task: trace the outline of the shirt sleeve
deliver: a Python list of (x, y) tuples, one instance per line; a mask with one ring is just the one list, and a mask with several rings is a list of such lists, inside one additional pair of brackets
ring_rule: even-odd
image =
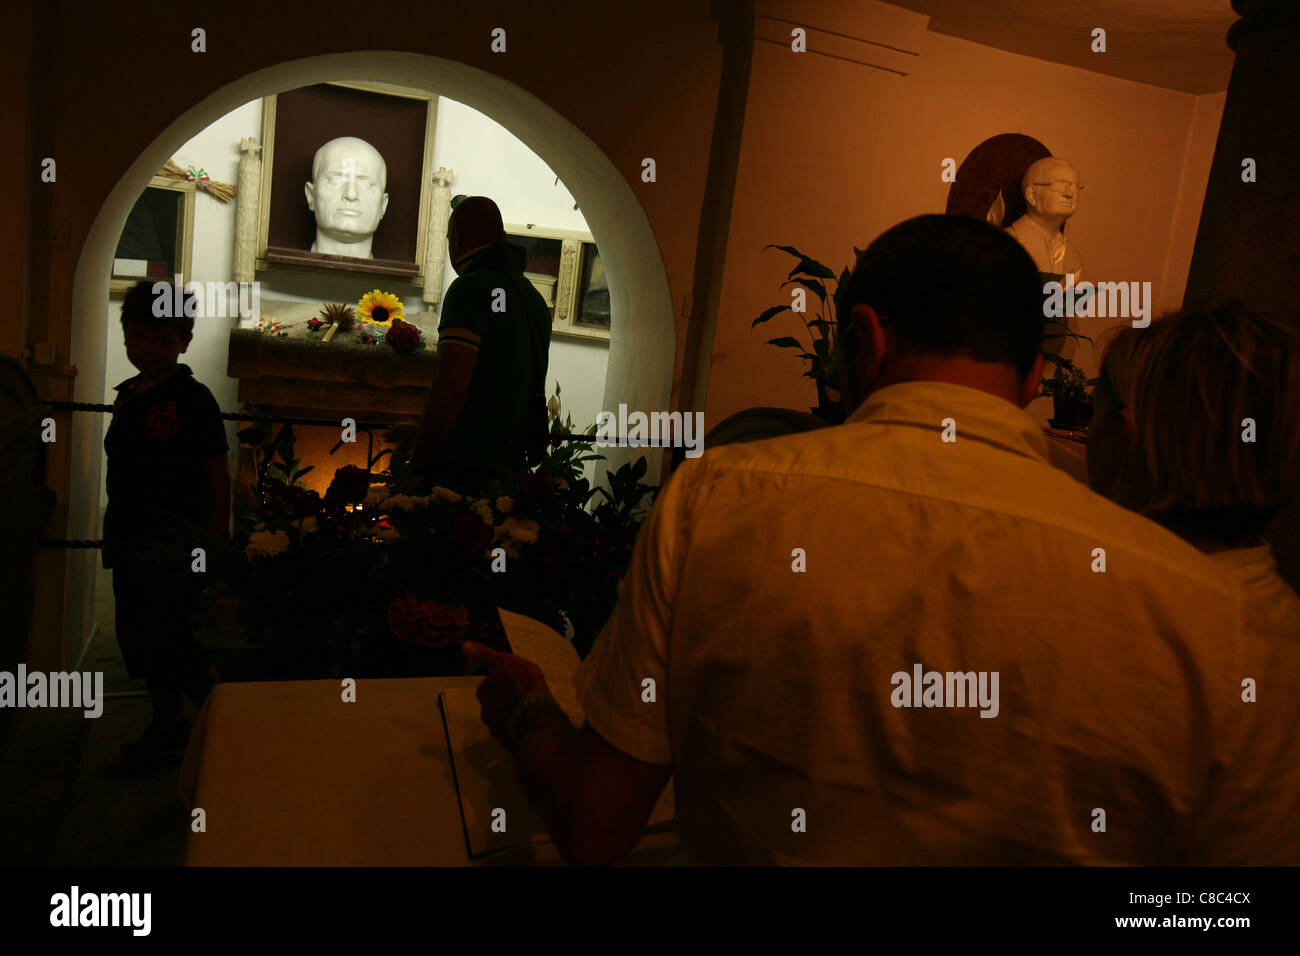
[[(458, 332), (468, 333), (466, 344), (477, 345), (479, 340), (485, 336), (493, 313), (492, 306), (495, 290), (507, 286), (504, 278), (487, 271), (458, 278), (449, 288), (443, 302), (438, 330), (440, 340), (448, 337), (447, 333), (451, 332), (453, 336)], [(513, 290), (506, 288), (506, 296)]]
[[(694, 462), (684, 463), (665, 485), (634, 546), (633, 556), (614, 610), (575, 677), (575, 685), (589, 725), (612, 746), (641, 761), (658, 765), (673, 763), (667, 707), (671, 690), (668, 684), (668, 648), (681, 561), (684, 552), (683, 521)], [(654, 680), (654, 701), (645, 700), (647, 678)]]
[(190, 411), (192, 418), (188, 425), (192, 429), (195, 454), (200, 458), (209, 458), (226, 453), (229, 449), (224, 422), (216, 399), (207, 387), (201, 386), (195, 392)]

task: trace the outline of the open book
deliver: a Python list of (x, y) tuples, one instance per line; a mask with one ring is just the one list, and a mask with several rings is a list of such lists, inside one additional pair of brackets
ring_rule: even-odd
[[(524, 844), (549, 844), (551, 840), (539, 815), (532, 809), (517, 778), (513, 756), (494, 740), (481, 719), (475, 686), (453, 688), (439, 695), (470, 859), (476, 859)], [(584, 723), (584, 715), (574, 687), (574, 676), (581, 661), (571, 643), (558, 633), (535, 620), (503, 610), (499, 612), (512, 652), (537, 664), (545, 676), (552, 695), (576, 727)], [(672, 783), (671, 779), (647, 821), (647, 831), (670, 827), (674, 815)]]

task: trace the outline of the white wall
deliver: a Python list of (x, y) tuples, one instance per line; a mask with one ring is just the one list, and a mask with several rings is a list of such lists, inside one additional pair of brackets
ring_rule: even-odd
[[(442, 166), (454, 171), (453, 194), (488, 195), (498, 203), (505, 221), (529, 223), (555, 228), (590, 231), (571, 194), (546, 163), (505, 128), (473, 108), (444, 97), (439, 99), (433, 168)], [(552, 337), (546, 393), (550, 395), (559, 381), (563, 403), (579, 431), (594, 421), (602, 407), (608, 355), (608, 342)], [(261, 137), (262, 100), (254, 100), (229, 113), (184, 144), (172, 157), (181, 166), (203, 167), (214, 181), (236, 183), (241, 137)], [(355, 302), (365, 290), (377, 284), (401, 297), (408, 312), (426, 309), (417, 288), (395, 281), (359, 280), (355, 277), (260, 273), (261, 298), (311, 302), (330, 301)], [(225, 204), (203, 193), (195, 197), (192, 273), (195, 282), (232, 280), (235, 203)], [(224, 412), (238, 410), (238, 380), (226, 375), (229, 331), (240, 321), (234, 318), (196, 318), (192, 344), (181, 359), (213, 393)], [(124, 351), (120, 319), (121, 295), (109, 296), (104, 402), (114, 401), (114, 386), (136, 374)], [(448, 261), (444, 271), (444, 293), (456, 276)], [(234, 455), (236, 423), (228, 422), (227, 437)], [(101, 476), (101, 507), (103, 502), (106, 460)]]

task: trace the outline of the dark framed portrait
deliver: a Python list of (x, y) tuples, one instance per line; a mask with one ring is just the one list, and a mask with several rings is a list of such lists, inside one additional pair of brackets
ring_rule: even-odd
[(172, 281), (180, 274), (182, 285), (190, 279), (195, 186), (193, 182), (158, 176), (153, 178), (136, 202), (124, 226), (114, 256), (113, 269), (110, 279), (110, 291), (124, 292), (143, 279)]
[(259, 215), (259, 268), (304, 266), (399, 278), (423, 286), (432, 200), (431, 172), (438, 94), (375, 83), (325, 83), (264, 98), (261, 197)]

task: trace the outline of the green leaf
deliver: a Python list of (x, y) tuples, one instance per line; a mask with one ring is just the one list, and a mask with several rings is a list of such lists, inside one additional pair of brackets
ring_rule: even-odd
[(797, 274), (801, 273), (820, 278), (834, 278), (834, 273), (820, 262), (807, 256), (792, 246), (769, 244), (763, 248), (777, 248), (800, 260), (796, 267), (791, 272), (788, 278), (794, 278)]
[(791, 246), (775, 244), (769, 244), (764, 247), (764, 250), (771, 248), (776, 248), (786, 252), (797, 259), (802, 259), (807, 258), (802, 252)]
[(802, 349), (803, 345), (796, 338), (788, 337), (781, 337), (768, 340), (765, 344), (774, 345), (780, 347)]
[(805, 257), (799, 263), (790, 273), (788, 277), (792, 279), (797, 275), (801, 273), (820, 278), (834, 278), (834, 272), (821, 263), (813, 259)]
[(780, 312), (790, 310), (790, 306), (786, 305), (778, 305), (766, 310), (757, 318), (751, 324), (751, 330), (759, 324), (769, 320)]
[(309, 466), (295, 472), (292, 479), (296, 482), (304, 475), (313, 470), (315, 466)]
[(817, 319), (808, 321), (808, 326), (821, 331), (824, 337), (828, 336), (833, 326), (831, 322), (825, 319)]
[(827, 294), (824, 284), (814, 279), (802, 278), (792, 278), (781, 284), (781, 288), (793, 284), (799, 284), (803, 285), (813, 292), (823, 301), (827, 299)]

